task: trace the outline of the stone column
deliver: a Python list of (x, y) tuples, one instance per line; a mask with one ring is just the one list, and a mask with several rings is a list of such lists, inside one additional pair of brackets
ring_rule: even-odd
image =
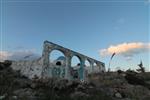
[[(50, 53), (52, 50), (52, 46), (46, 43), (44, 43), (44, 47), (42, 56), (43, 60), (43, 64), (42, 68), (43, 66), (42, 71), (42, 77), (46, 77), (47, 75), (48, 69), (50, 65), (48, 64), (50, 64), (49, 61), (49, 57)], [(49, 77), (52, 77), (50, 74)]]
[(99, 72), (101, 72), (101, 64), (99, 63), (97, 63), (97, 65), (99, 69), (98, 73)]
[(85, 59), (83, 57), (79, 60), (81, 60), (80, 68), (79, 72), (80, 80), (84, 80), (85, 78), (85, 71), (84, 73), (85, 69), (84, 66), (85, 68)]
[(94, 71), (94, 62), (91, 62), (92, 71), (90, 72), (93, 73)]
[(106, 72), (105, 65), (103, 62), (102, 67), (104, 72)]
[(65, 79), (71, 80), (70, 70), (71, 64), (71, 55), (69, 51), (66, 51), (65, 54), (66, 60), (65, 73)]

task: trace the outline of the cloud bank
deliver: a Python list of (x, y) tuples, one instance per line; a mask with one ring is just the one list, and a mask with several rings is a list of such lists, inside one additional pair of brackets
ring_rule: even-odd
[(40, 55), (36, 53), (35, 54), (35, 50), (21, 50), (13, 52), (5, 51), (0, 51), (0, 61), (9, 60), (29, 60), (38, 59), (36, 58), (40, 57)]
[(115, 51), (115, 53), (123, 56), (127, 58), (128, 59), (129, 59), (135, 55), (145, 52), (150, 52), (150, 43), (135, 42), (131, 43), (124, 43), (116, 45), (112, 45), (107, 48), (103, 49), (100, 50), (100, 54), (101, 56), (105, 56), (112, 55)]

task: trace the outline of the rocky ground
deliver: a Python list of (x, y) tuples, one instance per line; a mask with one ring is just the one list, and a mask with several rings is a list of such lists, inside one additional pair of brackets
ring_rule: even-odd
[(36, 78), (32, 80), (31, 80), (24, 76), (20, 74), (20, 72), (15, 71), (11, 69), (10, 64), (11, 66), (11, 61), (7, 61), (3, 63), (0, 63), (0, 100), (150, 100), (150, 73), (138, 73), (138, 74), (131, 71), (119, 73), (115, 72), (96, 74), (89, 75), (89, 81), (87, 82), (80, 82), (76, 80), (72, 81), (70, 81), (63, 79), (52, 78), (46, 79), (40, 79)]

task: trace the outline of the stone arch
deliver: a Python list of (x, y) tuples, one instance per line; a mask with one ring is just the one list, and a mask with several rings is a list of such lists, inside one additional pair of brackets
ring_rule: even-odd
[(105, 67), (104, 63), (102, 63), (98, 62), (99, 72), (104, 72), (105, 70), (104, 65)]
[(73, 55), (71, 58), (71, 66), (70, 70), (71, 68), (70, 73), (73, 79), (76, 78), (74, 79), (79, 79), (80, 78), (79, 73), (79, 71), (81, 67), (81, 58), (77, 55)]
[[(58, 60), (61, 64), (58, 65), (62, 65), (62, 62), (65, 66), (66, 61), (63, 62), (59, 60), (63, 60), (63, 56), (65, 61), (66, 59), (65, 52), (63, 50), (59, 49), (51, 49), (51, 51), (49, 53), (49, 65), (51, 66), (52, 65), (56, 65), (57, 61), (55, 60)], [(60, 57), (61, 57), (61, 58), (60, 59)]]
[(93, 73), (97, 72), (98, 67), (96, 62), (94, 60), (93, 65), (92, 73), (93, 71)]
[(96, 62), (97, 66), (96, 69), (97, 69), (96, 73), (98, 73), (102, 71), (102, 66), (101, 68), (102, 64), (100, 62)]
[[(50, 66), (49, 63), (49, 55), (50, 57), (53, 50), (57, 50), (61, 52), (65, 56), (66, 60), (66, 65), (64, 71), (65, 69), (65, 78), (67, 79), (71, 79), (70, 76), (71, 76), (70, 74), (70, 70), (72, 62), (72, 59), (75, 55), (79, 60), (80, 65), (79, 72), (80, 73), (78, 73), (80, 77), (79, 76), (80, 80), (87, 78), (85, 76), (85, 69), (84, 67), (86, 59), (89, 59), (91, 62), (92, 70), (95, 66), (95, 68), (99, 68), (97, 67), (99, 66), (104, 69), (100, 69), (103, 70), (105, 70), (105, 65), (98, 61), (88, 57), (84, 55), (79, 53), (66, 48), (61, 46), (48, 41), (44, 41), (44, 43), (43, 47), (44, 47), (42, 55), (42, 77), (53, 77), (53, 75), (51, 73), (53, 68), (52, 67), (48, 67)], [(57, 63), (57, 65), (62, 65), (59, 63), (61, 62)], [(96, 64), (93, 63), (95, 62)], [(102, 65), (99, 64), (101, 63)], [(92, 71), (94, 72), (93, 69)]]
[[(71, 65), (76, 65), (74, 64), (77, 62), (73, 63), (72, 62), (73, 59), (80, 61), (78, 62), (81, 63), (81, 58), (79, 56), (75, 55), (74, 54), (71, 58)], [(71, 67), (72, 67), (73, 66), (71, 66)]]
[(54, 77), (65, 78), (66, 70), (66, 59), (65, 52), (63, 50), (54, 48), (50, 50), (49, 55), (49, 67), (50, 71), (48, 71), (48, 76), (50, 73), (52, 77)]
[(89, 59), (85, 59), (85, 67), (91, 67), (91, 65), (92, 65), (90, 60)]
[(92, 64), (90, 60), (89, 59), (85, 59), (85, 70), (86, 74), (90, 74), (92, 71)]
[(96, 61), (95, 63), (94, 61), (93, 66), (96, 67), (97, 65)]

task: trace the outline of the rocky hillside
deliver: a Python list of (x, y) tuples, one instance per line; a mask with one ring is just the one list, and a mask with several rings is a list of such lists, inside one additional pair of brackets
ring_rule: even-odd
[(29, 79), (18, 72), (13, 70), (9, 67), (11, 65), (11, 61), (6, 61), (2, 63), (0, 63), (0, 100), (150, 100), (150, 92), (149, 87), (150, 77), (150, 73), (145, 73), (139, 74), (131, 72), (122, 73), (112, 72), (114, 73), (108, 72), (110, 73), (93, 74), (89, 75), (89, 82), (80, 82), (76, 80), (72, 81), (70, 81), (63, 79), (52, 78), (46, 79), (40, 79), (36, 78), (32, 80)]

